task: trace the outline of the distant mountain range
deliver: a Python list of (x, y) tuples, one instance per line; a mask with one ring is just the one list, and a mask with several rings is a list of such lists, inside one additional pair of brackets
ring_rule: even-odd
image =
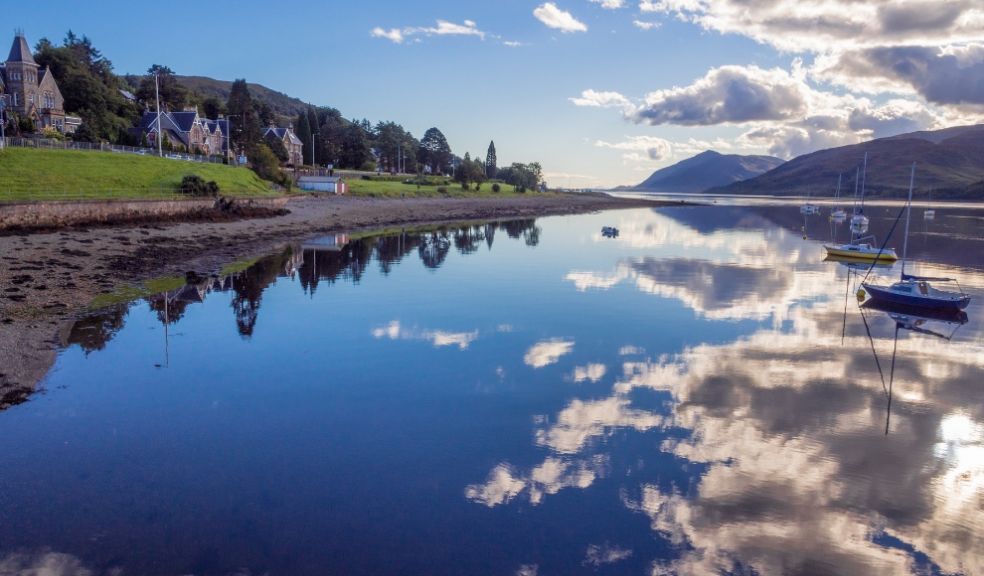
[[(259, 84), (247, 83), (252, 98), (266, 102), (277, 116), (287, 120), (292, 120), (303, 110), (307, 109), (308, 105), (299, 99), (292, 97)], [(205, 97), (214, 96), (223, 102), (227, 101), (233, 82), (198, 76), (175, 76), (179, 83), (189, 90)]]
[(915, 197), (925, 198), (931, 194), (934, 199), (984, 199), (984, 124), (910, 133), (870, 141), (860, 144), (829, 149), (797, 157), (759, 176), (705, 190), (709, 193), (728, 194), (799, 195), (834, 196), (839, 174), (842, 174), (842, 194), (853, 194), (856, 169), (861, 166), (866, 152), (868, 156), (865, 190), (868, 197), (901, 198), (907, 194), (911, 164), (916, 163)]
[(706, 151), (697, 155), (655, 172), (643, 182), (636, 186), (619, 188), (624, 190), (655, 192), (699, 193), (708, 189), (727, 185), (763, 174), (782, 164), (784, 160), (768, 156), (755, 156), (725, 155), (712, 151)]

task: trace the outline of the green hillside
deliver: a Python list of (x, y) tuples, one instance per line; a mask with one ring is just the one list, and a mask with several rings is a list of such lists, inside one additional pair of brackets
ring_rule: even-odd
[[(273, 112), (286, 122), (295, 118), (302, 110), (306, 110), (308, 105), (298, 99), (256, 83), (247, 83), (251, 95), (254, 99), (268, 104)], [(175, 76), (181, 85), (204, 98), (212, 96), (218, 98), (221, 102), (226, 102), (233, 82), (198, 76)]]
[(178, 186), (185, 175), (197, 175), (208, 181), (218, 182), (221, 194), (243, 196), (276, 194), (269, 184), (258, 178), (251, 170), (218, 164), (206, 164), (147, 156), (109, 152), (18, 148), (9, 148), (0, 152), (0, 201), (17, 201), (75, 199), (118, 199), (171, 197), (178, 193)]

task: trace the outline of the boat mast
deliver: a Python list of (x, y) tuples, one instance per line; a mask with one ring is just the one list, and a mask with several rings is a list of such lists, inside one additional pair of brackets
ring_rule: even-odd
[(907, 214), (906, 218), (905, 235), (903, 248), (902, 265), (902, 280), (905, 280), (905, 266), (907, 255), (907, 249), (911, 216), (912, 198), (914, 182), (914, 175), (916, 164), (914, 161), (911, 168), (910, 181), (910, 186), (908, 196)]
[(838, 176), (838, 182), (837, 189), (835, 195), (835, 199), (839, 201), (840, 195), (842, 175), (842, 174), (841, 172)]
[(865, 151), (862, 174), (861, 179), (861, 212), (863, 215), (864, 205), (864, 201), (866, 178), (866, 167), (868, 154)]

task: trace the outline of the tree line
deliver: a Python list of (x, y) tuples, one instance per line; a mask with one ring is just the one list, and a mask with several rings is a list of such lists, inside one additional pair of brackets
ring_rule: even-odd
[[(535, 190), (542, 182), (542, 172), (538, 163), (516, 163), (498, 169), (495, 147), (491, 142), (484, 162), (466, 153), (463, 159), (455, 155), (443, 133), (437, 127), (429, 128), (419, 140), (396, 121), (380, 121), (373, 124), (367, 119), (347, 119), (335, 107), (306, 105), (292, 118), (279, 117), (267, 102), (252, 95), (245, 79), (234, 80), (225, 102), (215, 95), (203, 96), (183, 86), (173, 70), (166, 65), (154, 64), (142, 75), (116, 75), (110, 60), (97, 49), (89, 38), (69, 31), (60, 46), (43, 37), (35, 46), (35, 60), (53, 73), (65, 99), (65, 112), (82, 117), (82, 125), (72, 137), (77, 140), (137, 146), (148, 144), (130, 131), (138, 124), (144, 110), (155, 110), (159, 93), (161, 109), (176, 111), (196, 106), (202, 116), (213, 120), (223, 116), (229, 119), (231, 148), (237, 153), (245, 154), (256, 172), (265, 179), (285, 183), (287, 179), (278, 168), (289, 160), (288, 152), (279, 140), (262, 137), (266, 126), (290, 123), (303, 145), (303, 164), (307, 166), (333, 165), (340, 169), (453, 176), (464, 188), (497, 179), (521, 190)], [(34, 125), (12, 116), (8, 129), (13, 135), (31, 131)]]

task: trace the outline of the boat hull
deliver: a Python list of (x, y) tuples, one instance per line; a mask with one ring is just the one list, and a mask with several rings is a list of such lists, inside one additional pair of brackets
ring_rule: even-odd
[(829, 257), (854, 261), (875, 262), (884, 262), (889, 263), (897, 261), (898, 257), (894, 250), (890, 249), (886, 249), (880, 252), (878, 250), (858, 248), (853, 249), (843, 245), (823, 245)]
[(871, 301), (877, 304), (883, 304), (913, 307), (923, 309), (957, 311), (965, 309), (970, 301), (970, 296), (955, 295), (951, 298), (945, 298), (926, 296), (915, 293), (900, 293), (888, 287), (879, 286), (862, 282), (862, 288)]

